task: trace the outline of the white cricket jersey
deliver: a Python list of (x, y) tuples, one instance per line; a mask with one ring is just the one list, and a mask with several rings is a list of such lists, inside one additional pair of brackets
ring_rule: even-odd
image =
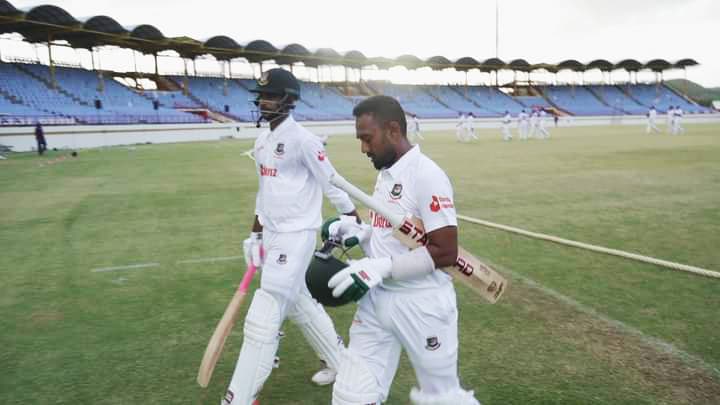
[[(427, 233), (446, 226), (457, 226), (456, 212), (454, 207), (452, 186), (447, 176), (439, 166), (421, 152), (419, 146), (415, 145), (388, 169), (381, 170), (378, 175), (373, 197), (381, 201), (399, 213), (408, 213), (422, 220)], [(390, 257), (405, 254), (410, 250), (394, 237), (392, 226), (386, 218), (370, 210), (371, 236), (366, 253), (368, 257)], [(399, 281), (386, 279), (382, 283), (382, 287), (388, 289), (421, 288), (434, 288), (450, 281), (450, 277), (444, 273), (436, 270), (427, 276), (413, 280)]]
[(649, 110), (649, 114), (648, 116), (651, 121), (654, 121), (657, 115), (657, 113), (655, 109), (651, 109)]
[(511, 115), (509, 113), (505, 115), (502, 122), (505, 125), (509, 125), (512, 121)]
[(520, 124), (527, 124), (528, 118), (528, 114), (525, 112), (520, 112), (518, 115), (518, 119)]
[(259, 187), (256, 198), (256, 213), (261, 224), (273, 232), (291, 232), (318, 229), (322, 224), (321, 211), (323, 192), (340, 213), (347, 213), (353, 211), (355, 207), (347, 194), (329, 183), (328, 179), (335, 171), (319, 138), (296, 122), (290, 114), (274, 131), (265, 130), (256, 139), (253, 154), (256, 160), (256, 165), (259, 181)]

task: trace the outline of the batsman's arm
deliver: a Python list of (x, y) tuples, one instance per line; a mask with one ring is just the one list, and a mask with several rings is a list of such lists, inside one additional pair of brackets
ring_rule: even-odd
[(225, 342), (231, 331), (237, 319), (241, 305), (256, 271), (256, 267), (251, 263), (247, 269), (240, 284), (216, 327), (204, 353), (198, 373), (197, 377), (197, 381), (200, 386), (204, 388), (208, 385), (217, 362), (223, 350)]
[[(491, 303), (495, 303), (505, 291), (506, 281), (502, 275), (466, 251), (462, 247), (458, 247), (458, 255), (454, 265), (440, 269), (455, 279), (471, 288), (484, 298)], [(394, 212), (381, 202), (368, 195), (336, 174), (330, 178), (330, 182), (387, 219), (392, 225), (394, 229), (394, 236), (406, 246), (412, 248), (427, 245), (428, 239), (421, 220), (410, 215), (404, 215)]]

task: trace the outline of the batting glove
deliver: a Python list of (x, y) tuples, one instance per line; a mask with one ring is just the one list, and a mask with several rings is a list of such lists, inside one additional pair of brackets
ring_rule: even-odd
[(378, 258), (376, 259), (364, 258), (353, 262), (348, 266), (333, 276), (328, 283), (328, 287), (332, 289), (333, 296), (356, 301), (366, 294), (369, 289), (378, 285), (383, 279), (391, 276), (392, 262), (391, 258)]
[(326, 221), (321, 232), (322, 240), (332, 239), (341, 241), (344, 247), (351, 247), (359, 244), (364, 249), (365, 243), (369, 240), (372, 229), (368, 224), (363, 223), (359, 223), (356, 216), (342, 215), (338, 218), (334, 218)]
[(249, 267), (251, 263), (252, 264), (257, 267), (262, 267), (263, 259), (262, 232), (251, 232), (250, 237), (244, 240), (243, 243), (244, 258), (246, 263)]

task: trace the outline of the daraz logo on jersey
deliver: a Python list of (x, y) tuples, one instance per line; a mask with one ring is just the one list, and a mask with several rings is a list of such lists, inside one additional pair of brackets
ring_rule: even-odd
[(260, 167), (260, 176), (276, 177), (277, 175), (277, 169), (268, 167), (261, 164)]
[(370, 224), (371, 222), (372, 227), (377, 228), (392, 228), (392, 224), (384, 217), (378, 214), (374, 211), (373, 210), (369, 210)]
[(447, 208), (454, 208), (454, 205), (451, 199), (447, 197), (437, 196), (433, 195), (432, 200), (430, 204), (430, 210), (433, 212), (438, 212), (442, 209)]

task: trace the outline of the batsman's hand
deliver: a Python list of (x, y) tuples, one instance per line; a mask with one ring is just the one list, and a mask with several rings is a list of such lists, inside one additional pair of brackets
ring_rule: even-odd
[(364, 246), (369, 239), (372, 229), (369, 225), (361, 222), (357, 217), (349, 215), (341, 215), (340, 217), (331, 219), (325, 222), (321, 231), (321, 236), (323, 240), (333, 239), (338, 240), (346, 247), (351, 247), (359, 244), (364, 251)]
[(244, 258), (246, 263), (249, 267), (251, 263), (252, 264), (257, 267), (262, 267), (263, 260), (262, 233), (260, 232), (251, 232), (250, 237), (244, 240), (243, 243)]
[(369, 289), (378, 285), (383, 279), (391, 276), (392, 262), (391, 258), (380, 258), (376, 259), (364, 258), (353, 262), (348, 266), (333, 276), (328, 283), (328, 287), (332, 289), (333, 296), (356, 301), (366, 294)]

